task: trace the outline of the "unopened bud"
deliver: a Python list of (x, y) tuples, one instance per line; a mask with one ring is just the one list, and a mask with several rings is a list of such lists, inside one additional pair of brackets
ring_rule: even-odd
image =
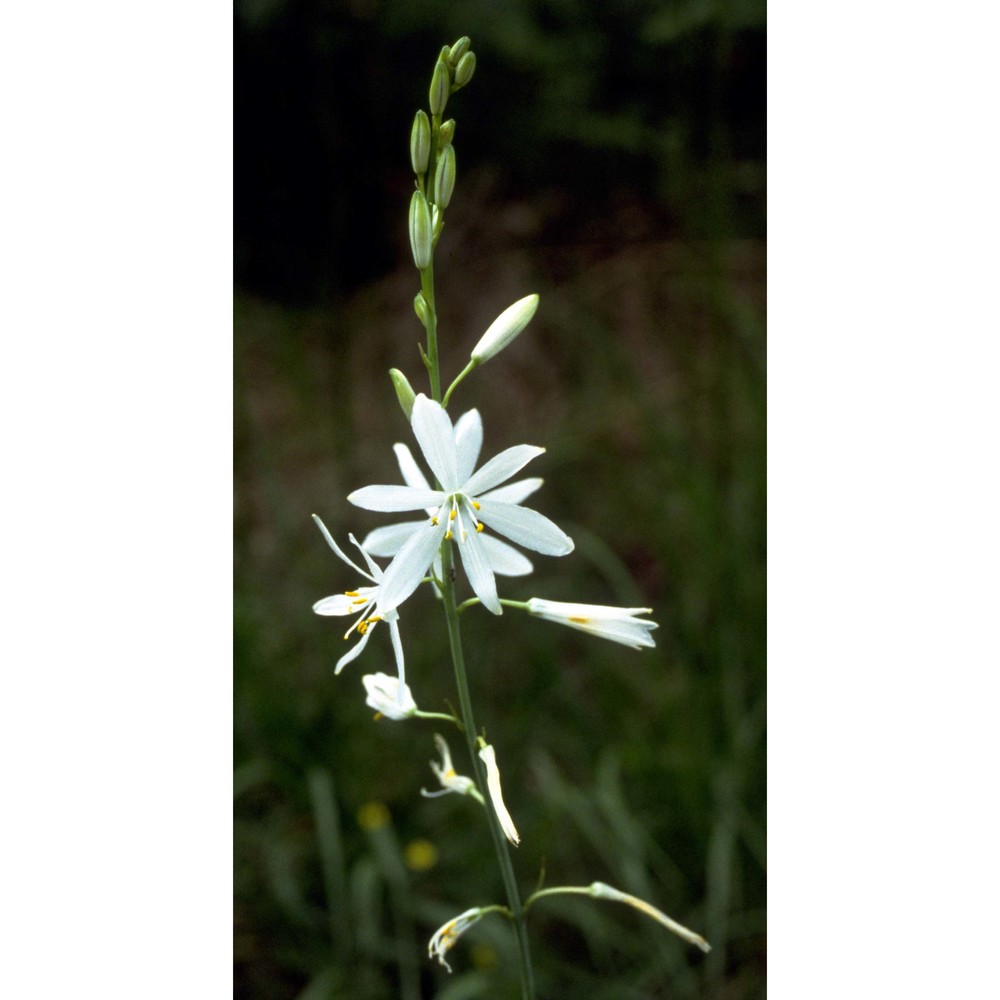
[(414, 263), (419, 270), (424, 270), (430, 265), (432, 257), (432, 234), (430, 210), (426, 199), (423, 193), (417, 189), (412, 196), (409, 211), (409, 233)]
[(450, 73), (447, 63), (439, 58), (434, 70), (429, 92), (429, 104), (432, 115), (439, 116), (443, 113), (448, 99), (451, 83)]
[(433, 236), (433, 245), (436, 246), (443, 227), (443, 214), (438, 206), (435, 204), (431, 206), (431, 220)]
[(442, 209), (447, 208), (454, 189), (456, 178), (456, 160), (454, 147), (449, 145), (443, 151), (438, 160), (436, 170), (434, 185), (434, 203)]
[(463, 87), (470, 81), (474, 73), (476, 64), (476, 57), (474, 52), (468, 51), (462, 57), (458, 63), (455, 70), (455, 81), (456, 87)]
[(454, 68), (471, 47), (471, 39), (467, 36), (463, 36), (452, 45), (447, 60), (451, 66)]
[(488, 360), (505, 348), (524, 328), (531, 320), (538, 306), (539, 298), (538, 294), (531, 294), (511, 305), (498, 316), (483, 335), (471, 353), (471, 359), (476, 364), (480, 364)]
[(410, 144), (411, 163), (416, 174), (421, 175), (427, 171), (431, 145), (431, 129), (429, 120), (424, 110), (417, 110), (411, 131)]
[(440, 126), (439, 133), (439, 149), (442, 149), (451, 144), (454, 135), (456, 124), (455, 119), (449, 119)]
[(422, 325), (427, 329), (430, 319), (430, 312), (427, 303), (423, 296), (422, 292), (418, 292), (414, 299), (414, 306), (415, 312)]
[(391, 369), (389, 375), (395, 389), (399, 403), (408, 422), (411, 418), (415, 398), (415, 394), (404, 374), (397, 369)]

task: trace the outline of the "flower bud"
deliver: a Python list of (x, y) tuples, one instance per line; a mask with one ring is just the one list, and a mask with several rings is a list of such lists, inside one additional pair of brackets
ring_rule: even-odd
[(430, 265), (432, 257), (432, 235), (430, 211), (427, 200), (422, 192), (418, 190), (412, 195), (409, 211), (409, 233), (414, 263), (419, 270), (424, 270)]
[(414, 308), (417, 316), (424, 328), (427, 329), (430, 319), (430, 313), (426, 301), (423, 296), (422, 292), (418, 292), (414, 299)]
[(436, 246), (443, 228), (443, 214), (437, 204), (431, 205), (432, 240), (434, 246)]
[(455, 130), (456, 123), (454, 119), (450, 119), (441, 125), (439, 132), (439, 149), (443, 149), (449, 145), (452, 141)]
[(424, 174), (427, 170), (429, 159), (431, 143), (431, 132), (430, 123), (426, 114), (423, 110), (418, 110), (415, 117), (411, 131), (410, 144), (411, 163), (415, 173), (419, 175)]
[(505, 348), (524, 328), (532, 318), (538, 306), (539, 298), (536, 293), (523, 298), (506, 309), (495, 319), (472, 351), (471, 358), (475, 364), (480, 364), (488, 360)]
[(467, 36), (463, 36), (451, 46), (447, 60), (452, 67), (455, 67), (462, 58), (469, 50), (471, 46), (471, 39)]
[(395, 389), (399, 403), (407, 420), (410, 421), (415, 398), (415, 394), (404, 374), (399, 369), (391, 369), (389, 375)]
[(476, 62), (475, 52), (469, 51), (462, 56), (457, 65), (455, 71), (455, 81), (456, 87), (464, 87), (471, 79), (475, 70)]
[(432, 115), (439, 116), (443, 113), (450, 93), (451, 81), (449, 69), (447, 63), (439, 58), (434, 70), (429, 92), (429, 104)]
[(434, 203), (442, 209), (447, 208), (454, 189), (456, 178), (456, 160), (454, 147), (449, 145), (443, 151), (437, 163), (434, 185)]

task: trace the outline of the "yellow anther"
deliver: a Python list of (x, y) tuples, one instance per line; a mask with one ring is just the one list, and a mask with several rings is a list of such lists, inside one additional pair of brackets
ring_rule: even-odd
[(359, 622), (357, 626), (357, 630), (360, 635), (364, 635), (367, 632), (369, 625), (368, 621), (364, 620)]
[(368, 599), (364, 597), (357, 597), (352, 601), (352, 605), (359, 605), (368, 603)]
[(383, 620), (383, 617), (380, 615), (373, 615), (375, 616), (370, 616), (367, 620), (368, 623), (374, 623)]
[(451, 540), (453, 536), (453, 533), (449, 529), (444, 536), (446, 540)]
[(574, 623), (584, 625), (590, 624), (590, 619), (585, 617), (581, 617), (571, 616), (567, 620)]
[(482, 522), (480, 522), (476, 524), (476, 529), (477, 533), (482, 531), (484, 530), (484, 526)]
[(355, 598), (359, 596), (359, 591), (346, 591), (344, 595), (350, 597)]
[(432, 516), (431, 521), (432, 525), (436, 526), (439, 524), (439, 520), (436, 516)]
[(451, 779), (457, 777), (456, 771), (452, 768), (451, 768), (445, 772), (444, 777), (445, 780)]
[(449, 520), (454, 520), (457, 515), (457, 510), (453, 509), (452, 509), (449, 515)]
[(381, 720), (383, 718), (383, 714), (380, 712), (376, 712), (373, 717), (373, 720), (377, 722)]
[(475, 501), (470, 501), (473, 508), (477, 510), (478, 510), (482, 509), (479, 503)]

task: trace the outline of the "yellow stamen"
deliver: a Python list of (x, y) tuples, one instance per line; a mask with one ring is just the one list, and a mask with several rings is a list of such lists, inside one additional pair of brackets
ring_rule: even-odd
[(447, 780), (451, 779), (456, 777), (456, 771), (452, 768), (445, 772), (444, 778)]
[(453, 533), (449, 529), (444, 536), (446, 540), (451, 540), (453, 536)]
[(355, 598), (359, 596), (359, 591), (346, 591), (344, 595), (350, 597)]
[(473, 508), (477, 510), (480, 510), (481, 508), (479, 503), (475, 501), (470, 501)]
[(377, 722), (381, 720), (383, 718), (383, 714), (380, 712), (376, 712), (373, 717), (373, 720)]
[(484, 526), (482, 522), (478, 522), (476, 525), (476, 529), (477, 533), (482, 531), (484, 530)]
[(457, 515), (457, 510), (453, 509), (452, 509), (449, 515), (449, 520), (454, 520)]
[(436, 516), (432, 516), (431, 521), (432, 525), (436, 526), (439, 524), (439, 520)]
[(590, 619), (585, 617), (580, 617), (571, 616), (567, 620), (574, 623), (579, 624), (585, 625), (590, 623)]

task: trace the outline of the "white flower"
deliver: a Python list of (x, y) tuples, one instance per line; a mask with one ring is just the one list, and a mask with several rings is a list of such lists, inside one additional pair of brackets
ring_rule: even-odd
[(421, 795), (430, 798), (434, 798), (451, 793), (470, 795), (482, 803), (483, 799), (477, 788), (473, 779), (457, 774), (453, 766), (448, 745), (444, 739), (438, 733), (434, 737), (435, 744), (442, 758), (442, 765), (431, 760), (430, 765), (442, 786), (440, 790), (429, 792), (425, 789), (421, 789)]
[(657, 623), (633, 617), (637, 615), (652, 613), (650, 608), (626, 608), (551, 601), (532, 597), (527, 603), (528, 613), (637, 649), (656, 646), (649, 632), (658, 627)]
[(711, 947), (704, 938), (675, 921), (664, 913), (638, 897), (622, 892), (601, 882), (594, 882), (588, 888), (589, 894), (596, 898), (621, 902), (631, 906), (660, 923), (682, 939), (698, 947), (706, 953), (710, 951)]
[(418, 710), (409, 686), (397, 678), (379, 672), (375, 674), (363, 675), (362, 681), (367, 693), (366, 703), (382, 715), (392, 720), (403, 720), (416, 714)]
[(485, 765), (487, 773), (487, 785), (493, 806), (505, 835), (510, 842), (517, 847), (520, 838), (503, 800), (500, 782), (500, 777), (493, 746), (485, 744), (479, 751), (479, 755)]
[(403, 541), (382, 580), (382, 608), (396, 608), (420, 584), (444, 538), (458, 537), (463, 564), (471, 585), (482, 604), (495, 614), (502, 614), (490, 558), (480, 533), (486, 525), (527, 548), (548, 555), (563, 556), (573, 551), (573, 541), (547, 518), (510, 500), (511, 493), (494, 490), (545, 449), (522, 444), (505, 450), (473, 473), (481, 444), (481, 423), (475, 418), (463, 419), (455, 428), (443, 407), (419, 393), (414, 402), (411, 425), (426, 460), (443, 488), (439, 490), (412, 486), (378, 485), (362, 488), (347, 497), (354, 505), (375, 511), (396, 512), (425, 509), (433, 512), (430, 519)]
[(454, 945), (462, 934), (470, 927), (479, 921), (488, 911), (477, 907), (470, 909), (451, 919), (435, 932), (430, 940), (428, 948), (428, 955), (432, 958), (436, 957), (450, 972), (452, 971), (444, 956)]
[(401, 698), (405, 687), (405, 666), (398, 626), (398, 614), (394, 606), (386, 608), (380, 598), (382, 588), (383, 572), (357, 542), (353, 535), (349, 536), (351, 541), (360, 551), (368, 567), (368, 572), (358, 566), (344, 554), (318, 516), (314, 513), (313, 517), (327, 542), (338, 557), (372, 584), (319, 600), (313, 607), (315, 613), (326, 616), (343, 616), (355, 613), (359, 616), (345, 634), (345, 640), (355, 631), (362, 637), (338, 662), (334, 671), (339, 674), (343, 667), (360, 655), (379, 621), (385, 620), (388, 624), (396, 660), (400, 685), (398, 692)]

